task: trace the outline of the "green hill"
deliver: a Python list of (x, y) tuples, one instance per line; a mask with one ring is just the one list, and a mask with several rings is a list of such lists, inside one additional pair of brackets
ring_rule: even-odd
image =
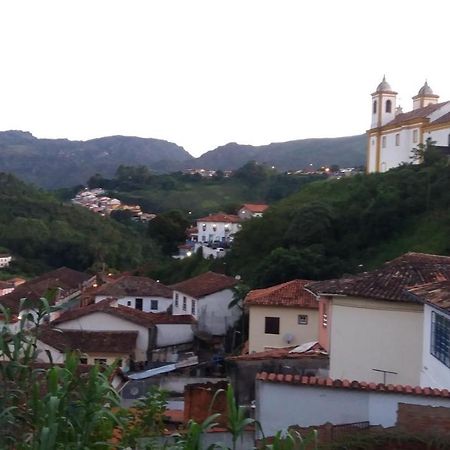
[(22, 273), (31, 275), (64, 265), (79, 270), (85, 270), (89, 268), (98, 268), (105, 264), (110, 267), (121, 269), (133, 268), (155, 255), (154, 243), (145, 236), (144, 232), (135, 231), (108, 218), (101, 217), (79, 207), (62, 204), (49, 194), (25, 184), (11, 175), (0, 173), (0, 245), (3, 251), (9, 251), (16, 258), (11, 270), (16, 273)]
[(314, 182), (306, 186), (299, 192), (281, 201), (270, 209), (261, 220), (250, 221), (237, 236), (233, 249), (228, 258), (227, 264), (232, 273), (239, 273), (251, 286), (265, 286), (295, 278), (320, 279), (340, 276), (345, 273), (354, 273), (364, 271), (409, 251), (450, 254), (450, 166), (444, 160), (429, 166), (404, 166), (383, 174), (359, 175), (346, 179)]

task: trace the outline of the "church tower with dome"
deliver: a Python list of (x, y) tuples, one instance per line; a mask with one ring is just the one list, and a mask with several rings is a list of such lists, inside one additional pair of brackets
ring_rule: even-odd
[(371, 127), (367, 132), (368, 137), (367, 160), (367, 172), (384, 172), (401, 164), (418, 162), (412, 159), (413, 149), (429, 140), (435, 142), (437, 146), (450, 148), (450, 101), (439, 102), (439, 96), (435, 94), (426, 81), (413, 98), (413, 110), (404, 113), (401, 108), (396, 106), (397, 94), (383, 76), (383, 79), (372, 96), (371, 114)]

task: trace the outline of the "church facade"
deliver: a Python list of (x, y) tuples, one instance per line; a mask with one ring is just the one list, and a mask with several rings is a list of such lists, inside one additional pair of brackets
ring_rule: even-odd
[(397, 93), (391, 87), (384, 77), (372, 96), (372, 116), (371, 127), (367, 132), (368, 137), (367, 160), (367, 173), (384, 172), (401, 164), (414, 162), (413, 157), (413, 150), (420, 144), (424, 144), (428, 141), (435, 142), (437, 146), (450, 147), (450, 101), (439, 102), (439, 96), (434, 94), (427, 82), (421, 87), (417, 95), (413, 97), (413, 110), (405, 113), (397, 105)]

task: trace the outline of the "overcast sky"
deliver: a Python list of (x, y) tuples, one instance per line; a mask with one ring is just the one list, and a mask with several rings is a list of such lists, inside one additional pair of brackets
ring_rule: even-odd
[(19, 129), (32, 132), (36, 137), (84, 139), (118, 134), (165, 139), (177, 143), (195, 156), (231, 141), (255, 145), (303, 138), (343, 136), (364, 133), (370, 123), (370, 96), (385, 73), (393, 89), (397, 90), (404, 110), (411, 110), (411, 100), (426, 79), (442, 100), (450, 100), (450, 81), (449, 34), (450, 2), (433, 0), (421, 1), (386, 0), (368, 1), (198, 0), (162, 1), (66, 0), (2, 0), (0, 4), (0, 130)]

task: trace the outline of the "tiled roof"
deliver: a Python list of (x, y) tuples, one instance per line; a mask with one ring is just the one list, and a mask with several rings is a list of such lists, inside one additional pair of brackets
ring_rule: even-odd
[(10, 309), (12, 313), (19, 314), (20, 299), (25, 298), (32, 301), (36, 301), (43, 297), (48, 290), (55, 289), (61, 289), (61, 295), (64, 296), (76, 291), (85, 283), (92, 278), (90, 275), (64, 267), (51, 271), (17, 286), (14, 291), (4, 296), (0, 297), (0, 304)]
[(445, 114), (437, 119), (431, 122), (431, 124), (436, 125), (434, 124), (439, 124), (443, 123), (450, 122), (450, 112), (446, 113), (448, 114)]
[(227, 223), (237, 223), (241, 222), (241, 219), (236, 215), (226, 214), (222, 213), (218, 213), (216, 214), (212, 214), (208, 216), (197, 219), (197, 222), (208, 222)]
[(310, 357), (322, 357), (327, 358), (325, 350), (315, 341), (311, 346), (305, 347), (305, 351), (296, 351), (300, 346), (293, 346), (289, 347), (268, 349), (264, 351), (236, 356), (228, 357), (226, 361), (247, 361), (262, 360), (285, 359), (298, 359)]
[(431, 283), (424, 284), (407, 290), (413, 295), (425, 302), (433, 305), (445, 311), (450, 312), (450, 280), (446, 280), (444, 281), (438, 281)]
[(255, 213), (262, 213), (266, 210), (267, 210), (269, 206), (266, 204), (243, 204), (240, 209), (244, 208), (249, 210), (250, 212)]
[(339, 279), (316, 282), (309, 284), (307, 288), (318, 294), (341, 295), (353, 296), (404, 302), (423, 303), (408, 292), (407, 288), (436, 281), (450, 280), (450, 256), (445, 256), (424, 254), (420, 253), (408, 253), (386, 263), (379, 269), (357, 275)]
[(288, 282), (263, 289), (258, 289), (250, 291), (245, 298), (245, 304), (248, 306), (258, 305), (265, 306), (279, 306), (286, 307), (309, 308), (318, 309), (318, 302), (316, 297), (308, 291), (303, 288), (312, 281), (307, 280), (301, 280), (297, 279)]
[(256, 375), (256, 379), (261, 381), (268, 382), (283, 383), (316, 387), (327, 388), (343, 389), (361, 391), (372, 391), (384, 393), (388, 393), (423, 396), (450, 398), (450, 392), (446, 389), (438, 389), (426, 387), (423, 388), (418, 386), (414, 387), (407, 385), (394, 385), (390, 384), (386, 385), (382, 384), (353, 381), (345, 379), (341, 380), (339, 379), (323, 378), (286, 374), (261, 372)]
[(93, 293), (93, 295), (109, 296), (118, 298), (126, 296), (152, 296), (168, 298), (172, 298), (172, 290), (163, 284), (156, 281), (150, 278), (125, 275), (111, 282), (105, 284), (96, 289)]
[(405, 122), (407, 122), (416, 119), (418, 120), (427, 118), (430, 114), (437, 110), (449, 102), (443, 102), (441, 103), (433, 104), (404, 113), (399, 114), (391, 121), (384, 126), (400, 125)]
[(238, 282), (235, 278), (213, 272), (207, 272), (200, 275), (170, 286), (174, 290), (181, 292), (196, 298), (203, 297), (226, 289), (230, 289), (235, 286)]
[(0, 289), (7, 289), (14, 288), (14, 284), (0, 280)]
[(138, 331), (97, 331), (75, 330), (66, 330), (56, 329), (50, 326), (40, 327), (38, 334), (38, 339), (50, 346), (62, 352), (67, 351), (77, 350), (88, 353), (92, 352), (95, 353), (99, 352), (112, 353), (130, 354), (134, 353)]
[(117, 300), (110, 298), (84, 307), (71, 310), (65, 312), (51, 323), (54, 325), (72, 320), (97, 312), (101, 312), (112, 315), (148, 328), (158, 325), (169, 324), (192, 324), (195, 320), (191, 315), (172, 315), (168, 313), (149, 313), (138, 310), (123, 305), (111, 306)]

